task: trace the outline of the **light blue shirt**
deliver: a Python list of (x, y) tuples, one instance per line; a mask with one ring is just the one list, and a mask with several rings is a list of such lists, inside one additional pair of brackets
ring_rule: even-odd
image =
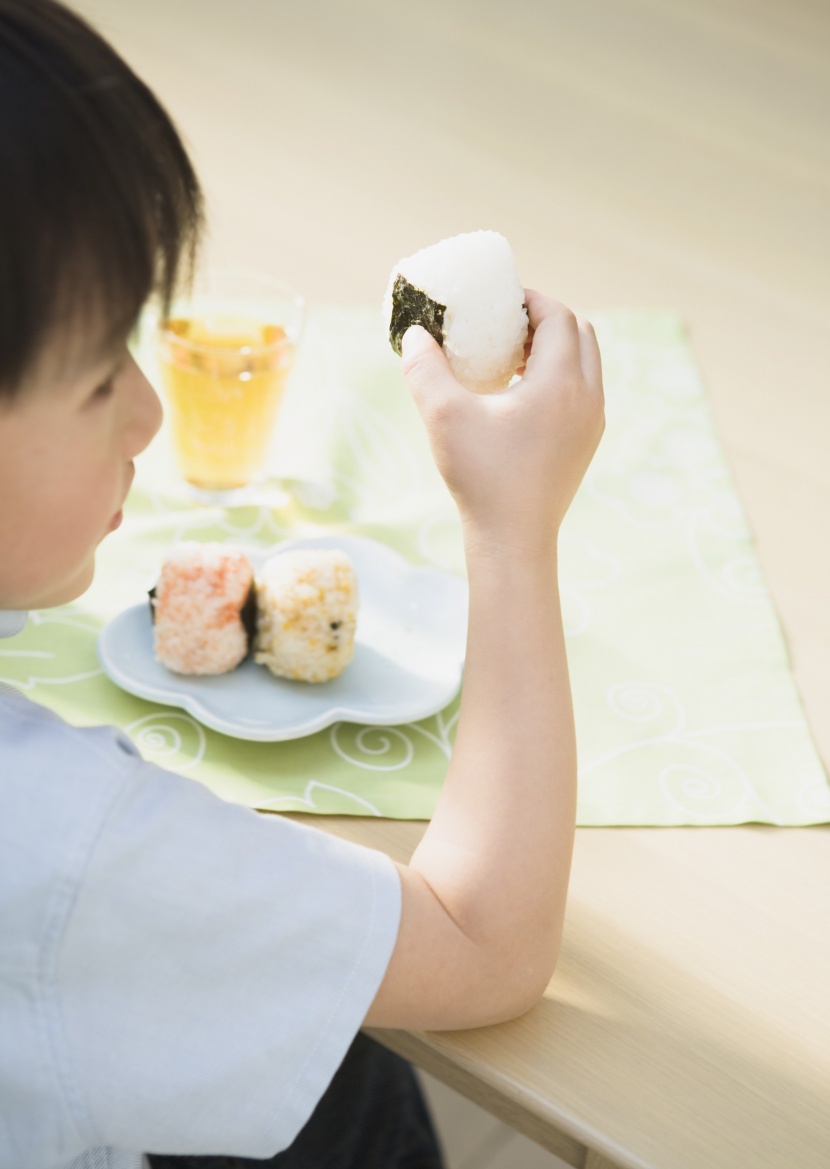
[[(0, 1165), (7, 1169), (138, 1169), (142, 1153), (233, 1154), (263, 1159), (288, 1146), (310, 1115), (347, 1050), (380, 984), (396, 940), (401, 888), (389, 858), (300, 825), (223, 802), (198, 783), (144, 762), (127, 736), (112, 728), (76, 729), (7, 686), (0, 689)], [(0, 631), (19, 625), (0, 613)]]

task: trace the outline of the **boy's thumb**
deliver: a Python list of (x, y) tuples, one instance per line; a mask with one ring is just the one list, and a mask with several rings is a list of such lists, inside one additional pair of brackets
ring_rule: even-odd
[(433, 396), (437, 393), (452, 392), (458, 388), (442, 348), (424, 327), (416, 325), (410, 327), (403, 336), (401, 344), (402, 358), (401, 368), (408, 387), (417, 401), (426, 395)]

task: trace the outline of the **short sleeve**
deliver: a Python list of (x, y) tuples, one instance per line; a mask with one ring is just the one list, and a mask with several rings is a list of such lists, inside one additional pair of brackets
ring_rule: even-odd
[(81, 1123), (92, 1143), (159, 1153), (219, 1153), (265, 1158), (288, 1146), (312, 1112), (351, 1043), (383, 978), (397, 936), (401, 892), (394, 864), (383, 854), (346, 843), (312, 828), (226, 803), (195, 782), (136, 759), (96, 838), (58, 950), (55, 979), (62, 1061), (75, 1087)]

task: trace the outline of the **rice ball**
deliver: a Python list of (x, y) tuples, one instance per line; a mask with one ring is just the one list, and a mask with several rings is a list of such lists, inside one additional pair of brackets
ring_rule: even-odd
[(342, 673), (353, 656), (358, 598), (356, 573), (348, 556), (343, 551), (324, 549), (299, 549), (277, 553), (267, 560), (257, 575), (258, 626), (254, 649), (255, 661), (266, 666), (277, 676), (312, 683), (328, 681)]
[(186, 675), (217, 675), (233, 669), (247, 656), (255, 622), (252, 566), (244, 553), (221, 543), (183, 541), (172, 549), (163, 562), (158, 584), (150, 593), (155, 657), (158, 661), (173, 672)]
[(466, 388), (483, 394), (504, 388), (522, 363), (528, 331), (528, 319), (523, 290), (509, 242), (498, 232), (481, 230), (448, 238), (399, 261), (392, 270), (382, 309), (393, 349), (400, 355), (402, 336), (411, 325), (423, 325), (442, 346), (454, 375)]

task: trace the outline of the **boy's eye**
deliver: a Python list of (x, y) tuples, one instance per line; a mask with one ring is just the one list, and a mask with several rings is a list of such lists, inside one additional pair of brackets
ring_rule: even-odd
[(92, 395), (91, 401), (97, 401), (105, 399), (111, 396), (114, 388), (115, 378), (112, 376), (95, 389)]
[(91, 406), (102, 403), (112, 398), (117, 386), (126, 358), (122, 358), (114, 365), (110, 365), (108, 371), (99, 384), (93, 388), (86, 400), (87, 405)]

